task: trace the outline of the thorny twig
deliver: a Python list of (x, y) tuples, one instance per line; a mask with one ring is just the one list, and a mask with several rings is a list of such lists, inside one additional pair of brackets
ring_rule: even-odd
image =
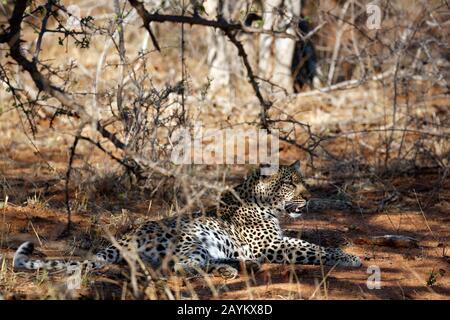
[[(248, 82), (249, 82), (258, 100), (261, 107), (260, 120), (261, 127), (271, 133), (271, 123), (276, 121), (270, 119), (268, 115), (268, 111), (272, 105), (272, 102), (264, 98), (259, 86), (258, 81), (259, 77), (255, 75), (250, 63), (248, 56), (241, 42), (237, 39), (236, 34), (239, 31), (246, 31), (245, 27), (241, 24), (237, 23), (230, 23), (226, 21), (221, 17), (216, 20), (210, 20), (197, 16), (178, 16), (174, 15), (150, 14), (140, 2), (135, 0), (129, 0), (130, 4), (137, 10), (148, 31), (150, 22), (158, 22), (160, 23), (169, 22), (185, 24), (198, 25), (220, 29), (224, 33), (237, 49), (238, 53), (242, 60), (247, 73)], [(308, 152), (312, 155), (314, 149), (320, 141), (317, 141), (307, 148), (299, 144), (293, 139), (283, 135), (280, 139), (301, 149)], [(309, 34), (306, 36), (310, 37), (321, 28), (325, 24), (322, 24), (316, 28)]]
[(71, 230), (71, 216), (70, 199), (69, 186), (71, 173), (77, 145), (78, 145), (79, 139), (82, 129), (83, 128), (80, 128), (77, 133), (71, 148), (70, 147), (70, 152), (68, 165), (66, 173), (65, 182), (65, 202), (67, 213), (67, 221), (66, 234), (69, 234)]

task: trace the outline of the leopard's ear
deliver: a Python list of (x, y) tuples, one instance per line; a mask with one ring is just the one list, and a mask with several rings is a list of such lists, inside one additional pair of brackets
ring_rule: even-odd
[(292, 164), (291, 163), (290, 168), (294, 169), (294, 170), (299, 172), (300, 170), (300, 161), (298, 160), (296, 161)]

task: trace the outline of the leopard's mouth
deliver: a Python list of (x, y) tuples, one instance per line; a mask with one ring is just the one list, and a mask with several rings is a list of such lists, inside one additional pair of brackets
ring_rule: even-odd
[(304, 213), (288, 213), (288, 214), (291, 218), (296, 219), (300, 218), (303, 214)]
[(300, 217), (302, 216), (304, 212), (303, 210), (306, 206), (306, 202), (307, 204), (306, 200), (305, 202), (300, 204), (296, 202), (288, 202), (286, 203), (284, 208), (286, 212), (290, 217), (295, 219)]

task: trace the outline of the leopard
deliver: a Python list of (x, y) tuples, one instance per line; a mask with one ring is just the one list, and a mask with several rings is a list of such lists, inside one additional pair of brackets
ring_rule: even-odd
[(156, 267), (169, 269), (180, 274), (190, 275), (204, 273), (228, 279), (236, 278), (242, 269), (257, 272), (263, 263), (288, 264), (306, 264), (351, 267), (361, 267), (360, 257), (344, 252), (341, 248), (323, 247), (300, 239), (283, 236), (280, 220), (285, 213), (295, 219), (302, 215), (310, 194), (300, 171), (300, 161), (281, 166), (269, 173), (261, 174), (265, 168), (262, 164), (255, 170), (240, 184), (224, 192), (215, 208), (206, 212), (199, 211), (145, 222), (113, 243), (97, 252), (94, 258), (82, 261), (40, 260), (30, 258), (35, 247), (31, 241), (23, 243), (14, 254), (13, 265), (15, 269), (73, 270), (82, 266), (88, 269), (98, 269), (110, 264), (122, 263), (127, 252), (136, 252), (142, 261)]

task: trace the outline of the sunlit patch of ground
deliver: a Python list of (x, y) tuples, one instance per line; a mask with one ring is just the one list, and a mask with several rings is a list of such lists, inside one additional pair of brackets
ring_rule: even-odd
[[(338, 212), (312, 213), (301, 221), (285, 221), (284, 225), (291, 235), (296, 232), (311, 241), (328, 245), (344, 243), (343, 250), (363, 257), (363, 267), (357, 269), (336, 267), (264, 265), (260, 272), (253, 275), (242, 273), (239, 278), (232, 280), (195, 278), (169, 278), (165, 283), (175, 299), (209, 299), (213, 298), (226, 299), (450, 299), (448, 247), (450, 240), (448, 205), (440, 203), (426, 212), (415, 211), (387, 212), (370, 216)], [(7, 231), (3, 235), (1, 254), (6, 258), (0, 275), (1, 279), (0, 288), (6, 298), (72, 298), (111, 299), (130, 298), (130, 290), (127, 280), (129, 275), (126, 266), (113, 266), (86, 276), (81, 289), (67, 291), (67, 277), (64, 273), (30, 272), (12, 272), (11, 261), (15, 249), (21, 241), (32, 240), (39, 245), (36, 257), (83, 258), (90, 249), (81, 249), (83, 240), (79, 235), (90, 226), (89, 216), (74, 216), (75, 235), (57, 240), (65, 225), (64, 211), (23, 207), (10, 207), (2, 210), (2, 218)], [(413, 236), (419, 240), (418, 248), (398, 248), (358, 245), (352, 242), (360, 236), (398, 234)], [(380, 269), (380, 288), (369, 289), (367, 279), (373, 273), (368, 273), (368, 267)], [(164, 293), (157, 291), (159, 298), (168, 298)]]

